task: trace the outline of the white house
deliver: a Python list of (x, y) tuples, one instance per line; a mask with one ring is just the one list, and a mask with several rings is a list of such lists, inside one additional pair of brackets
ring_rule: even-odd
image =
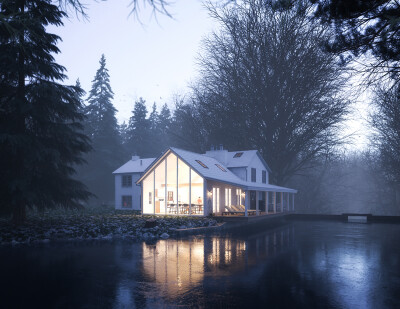
[(204, 155), (171, 147), (165, 151), (156, 159), (136, 159), (127, 163), (115, 171), (116, 199), (116, 208), (129, 208), (130, 204), (134, 210), (140, 208), (143, 214), (163, 215), (168, 214), (188, 216), (206, 216), (210, 214), (219, 215), (255, 215), (294, 211), (294, 194), (298, 192), (293, 189), (269, 184), (269, 177), (270, 169), (257, 150), (228, 152), (221, 145), (220, 149), (207, 151)]
[(132, 159), (113, 172), (115, 176), (115, 209), (126, 209), (141, 210), (141, 190), (140, 186), (136, 185), (136, 181), (141, 177), (143, 173), (156, 158), (150, 158), (142, 159), (138, 156), (132, 156)]

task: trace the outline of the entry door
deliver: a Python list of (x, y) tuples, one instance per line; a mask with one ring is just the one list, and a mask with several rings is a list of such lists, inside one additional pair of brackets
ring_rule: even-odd
[(219, 192), (219, 188), (213, 187), (213, 213), (218, 213), (220, 208), (220, 201)]
[(256, 208), (256, 202), (257, 204), (256, 197), (256, 191), (250, 191), (250, 209), (255, 210)]

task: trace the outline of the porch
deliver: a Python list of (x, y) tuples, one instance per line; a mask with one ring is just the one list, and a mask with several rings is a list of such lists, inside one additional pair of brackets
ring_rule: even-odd
[(293, 213), (295, 208), (295, 198), (294, 196), (297, 191), (290, 189), (266, 184), (262, 186), (242, 188), (219, 182), (215, 182), (209, 181), (207, 186), (209, 202), (212, 204), (212, 212), (214, 216), (229, 218), (246, 217), (250, 218), (254, 217), (274, 215), (284, 213), (284, 214)]

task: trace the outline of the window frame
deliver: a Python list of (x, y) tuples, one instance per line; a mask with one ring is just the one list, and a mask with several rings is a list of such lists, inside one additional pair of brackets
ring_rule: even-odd
[(266, 170), (262, 170), (262, 183), (266, 184), (266, 178), (267, 180), (266, 174)]
[(256, 177), (257, 172), (256, 174), (256, 168), (251, 168), (251, 182), (256, 182), (257, 178)]
[[(121, 198), (121, 207), (125, 209), (132, 209), (133, 205), (133, 196), (131, 195), (122, 195)], [(130, 202), (130, 206), (128, 205), (129, 206), (124, 206), (124, 203), (126, 200), (127, 197), (129, 202)]]
[(121, 187), (127, 188), (131, 188), (132, 186), (132, 175), (130, 174), (126, 175), (122, 175), (121, 183)]

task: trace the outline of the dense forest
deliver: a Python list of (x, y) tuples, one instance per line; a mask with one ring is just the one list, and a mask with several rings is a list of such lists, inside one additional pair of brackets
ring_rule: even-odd
[[(287, 185), (299, 190), (296, 200), (297, 211), (311, 213), (361, 212), (388, 215), (400, 215), (400, 90), (399, 77), (400, 37), (400, 4), (390, 1), (317, 1), (250, 0), (207, 3), (210, 16), (222, 26), (204, 38), (199, 63), (199, 77), (191, 86), (191, 91), (176, 98), (174, 102), (146, 102), (142, 97), (132, 103), (132, 111), (128, 122), (118, 124), (105, 54), (101, 58), (90, 89), (83, 90), (78, 80), (75, 86), (64, 86), (65, 69), (54, 61), (53, 54), (58, 53), (57, 43), (61, 38), (46, 31), (47, 24), (61, 26), (67, 7), (72, 7), (78, 12), (85, 12), (80, 2), (74, 0), (55, 2), (48, 0), (5, 0), (0, 3), (0, 207), (2, 213), (13, 214), (14, 223), (24, 222), (26, 208), (76, 207), (114, 203), (114, 181), (112, 172), (135, 155), (154, 158), (171, 146), (202, 153), (214, 145), (222, 144), (231, 151), (237, 150), (258, 149), (272, 170), (271, 182), (278, 185)], [(364, 81), (361, 86), (373, 93), (369, 124), (373, 132), (367, 149), (349, 152), (343, 136), (344, 120), (352, 111), (348, 93), (355, 75)], [(163, 1), (149, 2), (159, 14), (169, 14)], [(136, 0), (131, 9), (136, 10)]]

